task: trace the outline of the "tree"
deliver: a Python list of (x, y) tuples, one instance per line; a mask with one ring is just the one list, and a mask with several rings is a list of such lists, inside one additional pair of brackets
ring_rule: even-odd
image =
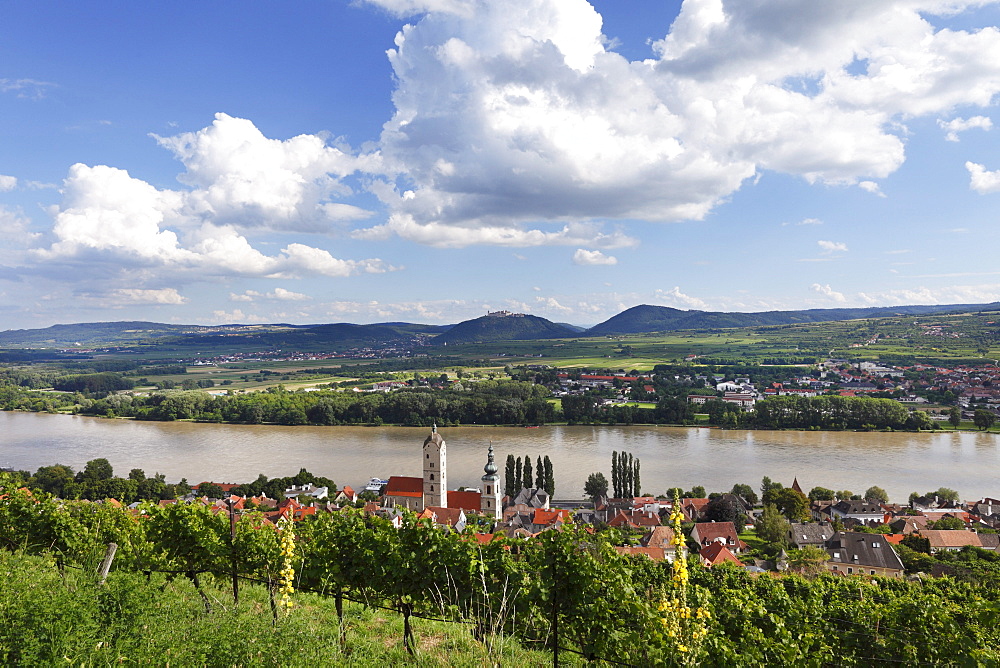
[(615, 498), (619, 498), (621, 489), (620, 478), (621, 480), (619, 461), (619, 456), (617, 451), (613, 451), (612, 454), (611, 470), (613, 495)]
[(512, 497), (515, 495), (515, 459), (512, 454), (508, 454), (506, 459), (505, 470), (505, 495)]
[(993, 412), (983, 409), (977, 409), (974, 413), (973, 423), (978, 428), (983, 431), (990, 429), (996, 421), (997, 417)]
[(690, 491), (685, 493), (683, 496), (687, 498), (707, 498), (707, 493), (705, 487), (700, 485), (692, 487)]
[(98, 458), (87, 462), (84, 470), (77, 475), (77, 482), (105, 480), (110, 480), (113, 476), (113, 468), (106, 458)]
[(822, 487), (813, 487), (808, 494), (808, 499), (815, 501), (830, 501), (834, 499), (835, 494), (834, 490)]
[(634, 496), (641, 496), (640, 469), (640, 461), (637, 457), (634, 462), (633, 476), (634, 492)]
[(929, 493), (928, 496), (934, 496), (938, 497), (939, 502), (943, 502), (954, 505), (958, 503), (960, 494), (957, 491), (949, 488), (941, 487), (937, 490)]
[(864, 499), (871, 502), (884, 503), (888, 503), (888, 494), (883, 488), (876, 486), (871, 486), (864, 494)]
[(525, 455), (522, 468), (523, 472), (523, 480), (522, 484), (523, 488), (531, 488), (533, 485), (533, 480), (532, 465), (530, 457), (531, 456)]
[(222, 498), (225, 494), (224, 490), (219, 485), (211, 483), (198, 485), (198, 494), (211, 498)]
[(829, 558), (827, 552), (819, 547), (810, 545), (803, 548), (789, 550), (787, 559), (789, 570), (806, 575), (815, 575), (826, 571), (825, 564)]
[(128, 477), (130, 480), (134, 480), (138, 482), (141, 482), (147, 478), (143, 470), (139, 468), (134, 468), (130, 470)]
[(772, 502), (771, 499), (770, 494), (777, 490), (784, 488), (782, 484), (778, 482), (772, 482), (768, 476), (764, 476), (762, 479), (761, 488), (761, 502), (765, 505)]
[(515, 463), (515, 476), (514, 480), (515, 482), (513, 495), (516, 496), (523, 488), (523, 463), (521, 458), (516, 458)]
[(552, 463), (547, 454), (543, 460), (545, 487), (546, 492), (550, 498), (554, 496), (555, 487), (554, 474)]
[(791, 488), (784, 488), (772, 493), (772, 502), (785, 517), (790, 521), (807, 520), (810, 515), (810, 503), (808, 497), (801, 493)]
[(731, 491), (732, 494), (739, 496), (752, 506), (756, 505), (758, 501), (758, 497), (756, 493), (750, 485), (736, 483), (733, 487)]
[(783, 546), (787, 544), (788, 536), (790, 529), (789, 523), (774, 504), (766, 504), (760, 518), (756, 524), (756, 535), (766, 542)]
[(948, 421), (951, 426), (956, 429), (960, 426), (962, 417), (960, 408), (957, 406), (953, 406), (950, 410), (948, 414)]
[(707, 504), (704, 509), (703, 514), (705, 521), (718, 522), (731, 522), (738, 526), (742, 525), (740, 519), (742, 515), (735, 501), (730, 497), (723, 495), (714, 499)]
[(595, 500), (599, 497), (606, 496), (608, 491), (608, 481), (602, 472), (597, 472), (589, 475), (584, 487), (585, 494)]
[(536, 457), (535, 478), (535, 488), (541, 490), (545, 488), (545, 471), (541, 456)]
[(956, 517), (942, 517), (942, 518), (932, 523), (935, 530), (962, 530), (966, 529), (965, 523), (960, 519)]

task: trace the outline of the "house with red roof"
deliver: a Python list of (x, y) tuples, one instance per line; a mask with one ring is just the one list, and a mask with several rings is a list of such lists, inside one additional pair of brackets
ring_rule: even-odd
[(722, 563), (732, 563), (742, 568), (743, 564), (726, 546), (719, 542), (714, 542), (702, 548), (699, 554), (703, 565), (710, 568)]
[(733, 522), (697, 522), (691, 532), (691, 539), (696, 542), (703, 548), (715, 543), (723, 545), (736, 555), (745, 549), (745, 544), (739, 538), (737, 530)]

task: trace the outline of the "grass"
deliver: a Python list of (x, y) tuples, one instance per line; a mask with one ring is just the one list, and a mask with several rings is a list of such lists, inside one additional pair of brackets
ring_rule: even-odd
[(183, 577), (168, 582), (163, 575), (146, 576), (130, 573), (112, 573), (103, 587), (89, 573), (69, 568), (61, 575), (51, 559), (4, 552), (0, 553), (0, 665), (52, 666), (63, 665), (101, 666), (119, 664), (189, 666), (295, 666), (340, 664), (350, 666), (490, 666), (495, 665), (548, 666), (552, 660), (549, 652), (528, 650), (511, 638), (502, 638), (492, 653), (472, 637), (467, 626), (416, 619), (413, 626), (418, 649), (415, 657), (410, 656), (402, 645), (402, 618), (393, 612), (370, 609), (354, 603), (345, 604), (345, 649), (338, 644), (338, 624), (333, 601), (318, 595), (295, 593), (295, 607), (273, 624), (266, 590), (261, 586), (242, 585), (240, 606), (234, 606), (226, 582), (209, 583), (206, 588), (213, 610), (209, 615), (193, 586)]

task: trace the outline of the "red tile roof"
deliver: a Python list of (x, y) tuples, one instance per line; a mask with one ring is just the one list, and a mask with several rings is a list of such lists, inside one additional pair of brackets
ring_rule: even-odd
[(703, 561), (710, 567), (726, 562), (734, 563), (739, 566), (743, 566), (742, 562), (723, 545), (717, 542), (703, 548), (699, 553)]
[(388, 496), (423, 497), (423, 479), (418, 477), (395, 476), (391, 476), (384, 490), (383, 495)]
[(448, 507), (470, 511), (479, 512), (481, 509), (481, 496), (480, 492), (474, 491), (447, 491), (447, 498)]

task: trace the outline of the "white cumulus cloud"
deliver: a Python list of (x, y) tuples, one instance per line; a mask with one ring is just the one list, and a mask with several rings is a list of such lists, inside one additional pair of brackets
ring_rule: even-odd
[(810, 286), (811, 290), (820, 294), (838, 303), (843, 303), (847, 301), (847, 299), (843, 293), (833, 290), (829, 284), (823, 285), (815, 283)]
[(180, 305), (189, 301), (179, 293), (175, 288), (143, 289), (124, 288), (114, 290), (108, 295), (116, 301), (124, 304), (165, 305)]
[(857, 184), (861, 189), (865, 191), (883, 198), (887, 196), (881, 191), (879, 184), (873, 181), (861, 181)]
[(842, 242), (837, 242), (825, 240), (819, 240), (817, 243), (825, 254), (848, 251), (848, 248), (846, 244)]
[(391, 212), (390, 222), (367, 233), (374, 239), (394, 234), (432, 245), (551, 243), (551, 232), (530, 228), (544, 222), (628, 219), (663, 221), (698, 219), (765, 169), (792, 174), (812, 182), (854, 184), (880, 195), (875, 180), (892, 174), (905, 160), (902, 122), (916, 116), (947, 113), (958, 106), (987, 106), (1000, 89), (1000, 30), (991, 26), (976, 30), (939, 29), (930, 19), (983, 4), (980, 0), (843, 0), (838, 2), (686, 0), (650, 59), (631, 62), (614, 52), (602, 32), (602, 17), (585, 0), (368, 0), (399, 15), (419, 15), (399, 33), (389, 56), (397, 82), (394, 117), (384, 125), (380, 146), (386, 180), (374, 188)]
[(0, 175), (0, 192), (10, 191), (16, 188), (18, 183), (18, 179), (16, 177), (7, 175)]
[(604, 265), (608, 266), (617, 264), (617, 257), (606, 255), (600, 251), (596, 250), (577, 249), (573, 256), (574, 263), (587, 266), (594, 265)]
[(993, 125), (990, 118), (983, 116), (975, 116), (967, 119), (961, 118), (956, 118), (949, 121), (938, 120), (938, 125), (947, 132), (945, 136), (947, 141), (955, 142), (959, 141), (958, 133), (971, 129), (980, 129), (987, 131), (991, 129)]
[(966, 162), (965, 166), (970, 174), (970, 188), (981, 194), (986, 194), (1000, 191), (1000, 171), (989, 171), (983, 165), (972, 162)]

